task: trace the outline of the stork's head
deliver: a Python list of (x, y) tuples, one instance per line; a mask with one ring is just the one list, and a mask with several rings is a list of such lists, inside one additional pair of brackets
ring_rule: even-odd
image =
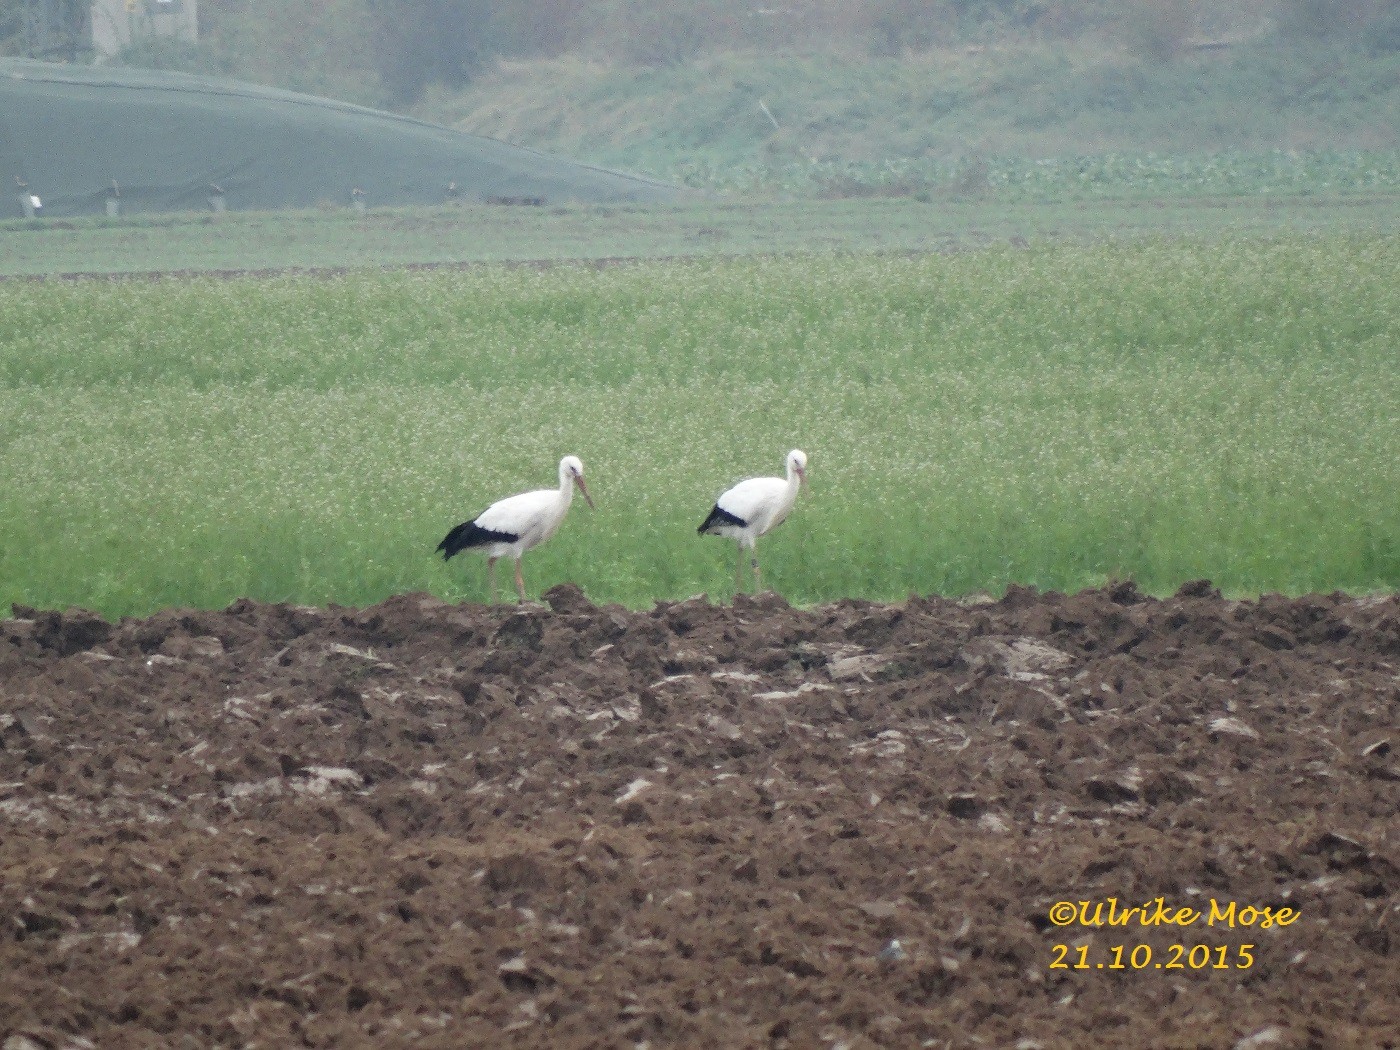
[(571, 480), (579, 489), (591, 509), (595, 507), (587, 490), (584, 478), (583, 464), (579, 458), (572, 455), (563, 457), (560, 463), (560, 471), (561, 481), (566, 483)]
[(789, 478), (795, 475), (799, 478), (799, 484), (806, 484), (806, 478), (807, 456), (803, 451), (794, 449), (787, 455), (787, 469)]

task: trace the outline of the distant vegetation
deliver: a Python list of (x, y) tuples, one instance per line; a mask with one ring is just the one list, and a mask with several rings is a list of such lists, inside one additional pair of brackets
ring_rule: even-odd
[(695, 0), (685, 3), (651, 0), (204, 0), (202, 60), (251, 78), (359, 80), (362, 97), (401, 104), (415, 100), (427, 87), (458, 89), (502, 59), (528, 60), (570, 57), (625, 68), (663, 68), (728, 53), (888, 57), (972, 46), (1081, 43), (1152, 62), (1170, 62), (1187, 56), (1194, 48), (1268, 36), (1287, 44), (1327, 42), (1375, 52), (1400, 50), (1400, 10), (1386, 0), (1223, 0), (1209, 5), (1186, 0)]
[[(565, 58), (631, 70), (673, 68), (731, 53), (783, 60), (804, 56), (839, 57), (845, 66), (862, 59), (945, 54), (954, 49), (1041, 49), (1054, 54), (1071, 45), (1138, 62), (1159, 64), (1187, 60), (1199, 51), (1265, 39), (1274, 47), (1325, 45), (1371, 56), (1400, 52), (1400, 7), (1387, 0), (1129, 0), (692, 0), (686, 3), (651, 0), (201, 0), (199, 45), (149, 39), (135, 44), (122, 59), (132, 64), (216, 73), (367, 103), (402, 106), (419, 99), (426, 90), (453, 91), (492, 71), (499, 60), (524, 61)], [(86, 4), (78, 0), (0, 0), (0, 54), (81, 60)], [(34, 13), (43, 12), (52, 31), (39, 40)]]
[(964, 191), (1133, 191), (1248, 192), (1394, 185), (1400, 144), (1400, 53), (1374, 56), (1323, 43), (1284, 50), (1258, 41), (1226, 52), (1205, 52), (1168, 64), (1144, 63), (1113, 53), (1029, 45), (1014, 49), (865, 58), (732, 54), (643, 71), (566, 59), (501, 65), (461, 92), (430, 94), (418, 112), (469, 130), (601, 163), (713, 187), (761, 187), (838, 194), (866, 189), (912, 193), (931, 186), (960, 185)]
[[(1177, 179), (1176, 190), (1298, 189), (1298, 181), (1356, 188), (1394, 168), (1400, 143), (1400, 6), (1389, 0), (899, 0), (303, 0), (201, 0), (199, 45), (144, 39), (119, 58), (130, 64), (220, 74), (387, 108), (538, 148), (712, 188), (827, 194), (908, 193), (951, 187), (970, 192), (1084, 189), (1081, 161), (1115, 187), (1126, 170)], [(25, 0), (0, 0), (0, 54), (26, 48)], [(49, 0), (49, 7), (81, 19), (84, 6), (74, 0)]]
[(1065, 158), (1024, 159), (973, 155), (942, 160), (895, 159), (876, 162), (803, 160), (769, 164), (674, 161), (654, 167), (640, 158), (631, 167), (651, 170), (678, 183), (706, 189), (774, 192), (832, 199), (869, 196), (908, 197), (927, 202), (946, 202), (949, 198), (967, 200), (1061, 202), (1097, 200), (1270, 196), (1298, 204), (1297, 198), (1321, 195), (1334, 199), (1365, 192), (1400, 194), (1400, 150), (1380, 151), (1294, 151), (1157, 154), (1104, 153)]
[(1400, 455), (1396, 236), (1303, 236), (1008, 245), (952, 255), (803, 257), (641, 263), (625, 266), (118, 282), (0, 283), (0, 601), (138, 614), (169, 605), (223, 606), (237, 597), (362, 604), (417, 588), (477, 600), (485, 594), (481, 562), (443, 564), (431, 550), (447, 529), (502, 494), (552, 482), (560, 454), (583, 457), (598, 511), (579, 506), (526, 574), (535, 593), (560, 580), (578, 581), (592, 598), (646, 606), (655, 598), (730, 593), (733, 549), (694, 534), (716, 493), (741, 476), (777, 471), (788, 447), (808, 450), (811, 481), (790, 521), (768, 539), (764, 578), (796, 602), (1001, 589), (1013, 581), (1068, 590), (1128, 575), (1156, 593), (1205, 575), (1232, 593), (1400, 587)]

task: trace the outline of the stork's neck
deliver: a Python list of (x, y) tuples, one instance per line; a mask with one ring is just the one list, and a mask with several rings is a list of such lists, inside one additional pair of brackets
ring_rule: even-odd
[(801, 477), (790, 461), (787, 466), (787, 493), (790, 498), (795, 500), (796, 494), (801, 486)]
[(560, 472), (560, 484), (559, 488), (561, 504), (567, 508), (571, 503), (573, 495), (573, 480), (567, 468), (561, 467)]

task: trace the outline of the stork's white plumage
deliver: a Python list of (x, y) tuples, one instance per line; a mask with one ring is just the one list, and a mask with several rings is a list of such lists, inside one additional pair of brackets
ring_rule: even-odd
[(746, 547), (752, 554), (751, 561), (756, 588), (761, 588), (761, 576), (756, 553), (756, 540), (782, 522), (793, 508), (800, 486), (806, 482), (807, 457), (803, 451), (794, 449), (786, 457), (786, 479), (771, 477), (754, 478), (743, 481), (723, 493), (697, 531), (701, 534), (717, 535), (734, 539), (738, 542), (739, 560), (736, 569), (736, 591), (742, 589), (743, 554)]
[(483, 550), (487, 554), (491, 601), (496, 601), (495, 562), (507, 554), (514, 559), (516, 588), (522, 603), (526, 600), (521, 564), (522, 553), (550, 539), (561, 525), (571, 504), (574, 484), (578, 487), (590, 507), (594, 506), (585, 484), (582, 463), (577, 457), (568, 454), (559, 463), (559, 487), (523, 493), (497, 501), (475, 518), (452, 529), (437, 547), (446, 561), (462, 550)]

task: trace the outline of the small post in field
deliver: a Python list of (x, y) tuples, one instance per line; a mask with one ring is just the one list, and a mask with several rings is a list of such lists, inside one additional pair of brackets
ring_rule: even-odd
[(776, 130), (781, 130), (780, 126), (771, 112), (762, 99), (758, 98), (758, 103), (762, 111)]
[(38, 218), (42, 208), (42, 201), (38, 195), (30, 192), (29, 183), (19, 176), (14, 176), (18, 192), (18, 199), (23, 217), (28, 219)]

